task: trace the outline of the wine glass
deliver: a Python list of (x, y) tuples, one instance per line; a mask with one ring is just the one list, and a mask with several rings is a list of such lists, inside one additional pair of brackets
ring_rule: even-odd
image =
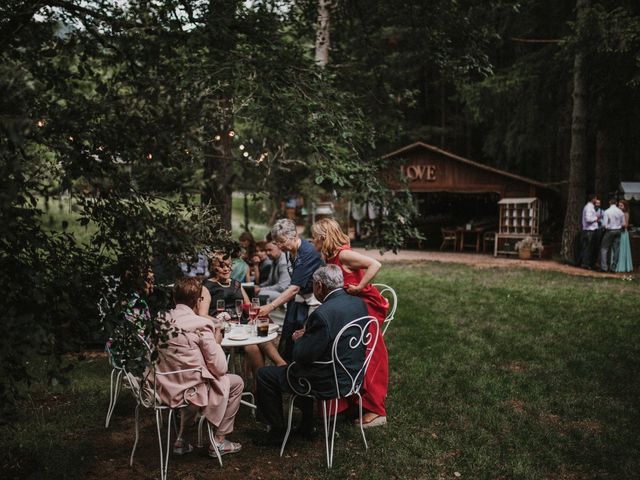
[(221, 313), (225, 311), (225, 300), (223, 299), (221, 299), (216, 301), (216, 310), (217, 314)]
[(259, 312), (260, 308), (260, 303), (259, 298), (252, 298), (251, 301), (250, 312), (250, 317), (252, 321), (256, 318)]
[(236, 322), (240, 322), (242, 316), (243, 308), (243, 300), (241, 299), (236, 299), (235, 302)]

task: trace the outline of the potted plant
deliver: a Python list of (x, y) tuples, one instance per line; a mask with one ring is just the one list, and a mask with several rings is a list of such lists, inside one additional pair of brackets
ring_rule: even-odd
[(520, 259), (526, 260), (531, 259), (533, 254), (536, 253), (540, 255), (544, 249), (543, 245), (541, 241), (537, 240), (530, 236), (527, 236), (515, 244), (515, 249), (518, 253)]

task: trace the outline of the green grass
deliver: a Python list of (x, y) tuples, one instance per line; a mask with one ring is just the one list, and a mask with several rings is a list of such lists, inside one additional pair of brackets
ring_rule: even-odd
[[(289, 478), (421, 478), (454, 478), (457, 471), (463, 479), (533, 479), (634, 478), (640, 465), (640, 351), (639, 336), (640, 286), (635, 282), (574, 277), (559, 273), (512, 269), (484, 269), (448, 264), (386, 265), (376, 281), (392, 284), (400, 296), (396, 320), (388, 330), (386, 339), (390, 355), (389, 425), (366, 432), (371, 447), (366, 453), (356, 431), (344, 425), (340, 430), (333, 470), (326, 471), (321, 441), (308, 448), (295, 441), (286, 450), (291, 456), (279, 460), (275, 452), (269, 452), (272, 472), (277, 467)], [(0, 429), (4, 469), (19, 462), (32, 475), (50, 461), (67, 478), (83, 478), (88, 458), (94, 462), (107, 461), (77, 440), (87, 435), (100, 435), (108, 394), (108, 369), (104, 360), (82, 361), (72, 373), (72, 387), (59, 393), (70, 405), (53, 402), (52, 395), (37, 384), (14, 424)], [(244, 417), (237, 431), (247, 450), (226, 464), (223, 474), (231, 478), (252, 477), (247, 461), (257, 453), (246, 437), (253, 423)], [(203, 458), (195, 458), (196, 477), (170, 464), (172, 478), (207, 478), (211, 465)], [(127, 464), (128, 437), (122, 453), (110, 455), (116, 463)], [(155, 450), (151, 450), (148, 469), (156, 469)], [(57, 431), (65, 432), (55, 449)], [(119, 408), (115, 415), (126, 418), (126, 412)], [(282, 478), (266, 472), (264, 478)], [(79, 468), (73, 461), (84, 457)], [(116, 421), (110, 430), (123, 427)], [(15, 477), (18, 469), (7, 470)]]

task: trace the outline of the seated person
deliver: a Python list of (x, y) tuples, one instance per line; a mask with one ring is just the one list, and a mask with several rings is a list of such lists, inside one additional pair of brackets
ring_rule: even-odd
[(250, 275), (249, 266), (246, 259), (248, 259), (247, 255), (247, 251), (243, 247), (239, 247), (239, 248), (231, 252), (231, 270), (230, 277), (234, 280), (238, 282), (250, 282)]
[(267, 280), (272, 265), (272, 261), (268, 256), (266, 250), (267, 241), (258, 241), (255, 245), (255, 253), (251, 259), (250, 266), (250, 273), (251, 281), (258, 285)]
[(119, 289), (121, 294), (128, 298), (121, 306), (117, 321), (113, 326), (113, 331), (105, 347), (112, 357), (115, 364), (120, 365), (122, 361), (131, 356), (137, 356), (139, 352), (130, 351), (133, 345), (127, 339), (136, 335), (145, 336), (145, 331), (149, 326), (152, 317), (150, 309), (147, 301), (154, 291), (154, 274), (150, 269), (142, 267), (138, 272), (128, 271), (123, 275)]
[[(236, 315), (235, 308), (235, 300), (241, 300), (245, 305), (249, 303), (249, 298), (240, 282), (231, 279), (231, 267), (229, 259), (219, 252), (211, 254), (209, 270), (212, 276), (203, 282), (203, 298), (198, 307), (198, 312), (200, 316), (218, 317), (216, 307), (218, 300), (224, 300), (226, 313), (221, 319), (227, 320)], [(264, 365), (263, 354), (268, 356), (277, 366), (285, 364), (272, 341), (258, 345), (250, 345), (245, 348), (250, 368), (255, 372)]]
[[(289, 375), (294, 379), (303, 377), (309, 381), (313, 392), (321, 398), (331, 398), (336, 396), (333, 365), (329, 364), (320, 365), (313, 362), (331, 360), (332, 345), (339, 331), (350, 321), (368, 315), (367, 307), (361, 298), (349, 295), (343, 288), (344, 281), (341, 269), (333, 264), (317, 269), (313, 276), (313, 288), (315, 297), (323, 303), (310, 315), (305, 327), (293, 333), (293, 361)], [(287, 366), (262, 367), (258, 372), (257, 389), (257, 417), (271, 427), (268, 436), (261, 443), (280, 446), (284, 435), (285, 427), (282, 403), (282, 393), (292, 391), (287, 380)], [(362, 367), (365, 356), (365, 349), (350, 350), (349, 343), (351, 337), (348, 330), (338, 348), (338, 354), (344, 365), (354, 376)], [(298, 401), (303, 413), (301, 433), (308, 435), (313, 432), (312, 399), (302, 396)], [(346, 373), (338, 370), (338, 381), (342, 394), (351, 388), (351, 380)]]
[[(241, 444), (228, 441), (225, 437), (232, 432), (244, 385), (242, 378), (236, 375), (227, 373), (226, 356), (220, 345), (222, 338), (221, 331), (214, 328), (210, 320), (196, 314), (205, 289), (198, 278), (184, 277), (176, 280), (173, 291), (176, 307), (167, 313), (167, 318), (176, 329), (178, 335), (167, 340), (167, 347), (159, 350), (157, 372), (166, 372), (195, 368), (202, 368), (201, 372), (194, 371), (172, 375), (159, 375), (156, 380), (157, 392), (163, 403), (173, 407), (180, 405), (184, 400), (183, 393), (188, 390), (187, 401), (192, 405), (182, 410), (180, 427), (174, 447), (174, 453), (180, 454), (188, 453), (194, 449), (184, 438), (185, 425), (192, 424), (196, 412), (200, 410), (209, 423), (217, 428), (214, 439), (221, 455), (240, 452)], [(215, 450), (210, 445), (209, 456), (216, 458)]]
[(259, 295), (268, 297), (268, 304), (276, 299), (291, 283), (291, 277), (289, 272), (287, 259), (280, 248), (274, 243), (270, 235), (268, 235), (265, 247), (266, 255), (271, 259), (272, 265), (268, 276), (256, 287), (256, 291)]

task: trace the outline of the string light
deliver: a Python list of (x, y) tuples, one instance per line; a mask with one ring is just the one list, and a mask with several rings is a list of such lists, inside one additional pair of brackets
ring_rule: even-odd
[(249, 155), (249, 153), (248, 152), (244, 152), (243, 155), (244, 157), (248, 157)]
[(148, 160), (152, 160), (153, 158), (153, 157), (152, 153), (147, 153), (146, 158)]
[(69, 136), (68, 139), (71, 143), (72, 142), (74, 141), (74, 137), (73, 136)]
[(42, 128), (46, 125), (46, 121), (43, 119), (41, 119), (36, 122), (37, 127)]
[(239, 148), (241, 151), (245, 149), (245, 146), (241, 144), (239, 147)]
[(104, 147), (101, 145), (97, 147), (97, 150), (100, 151), (104, 151)]
[(220, 141), (221, 138), (220, 135), (215, 135), (214, 140), (214, 141), (218, 142), (216, 141)]
[(229, 131), (228, 135), (230, 135), (228, 136), (232, 138), (236, 135), (234, 131), (232, 129), (231, 131)]
[(259, 163), (263, 162), (266, 158), (268, 154), (266, 152), (261, 154), (257, 161)]

